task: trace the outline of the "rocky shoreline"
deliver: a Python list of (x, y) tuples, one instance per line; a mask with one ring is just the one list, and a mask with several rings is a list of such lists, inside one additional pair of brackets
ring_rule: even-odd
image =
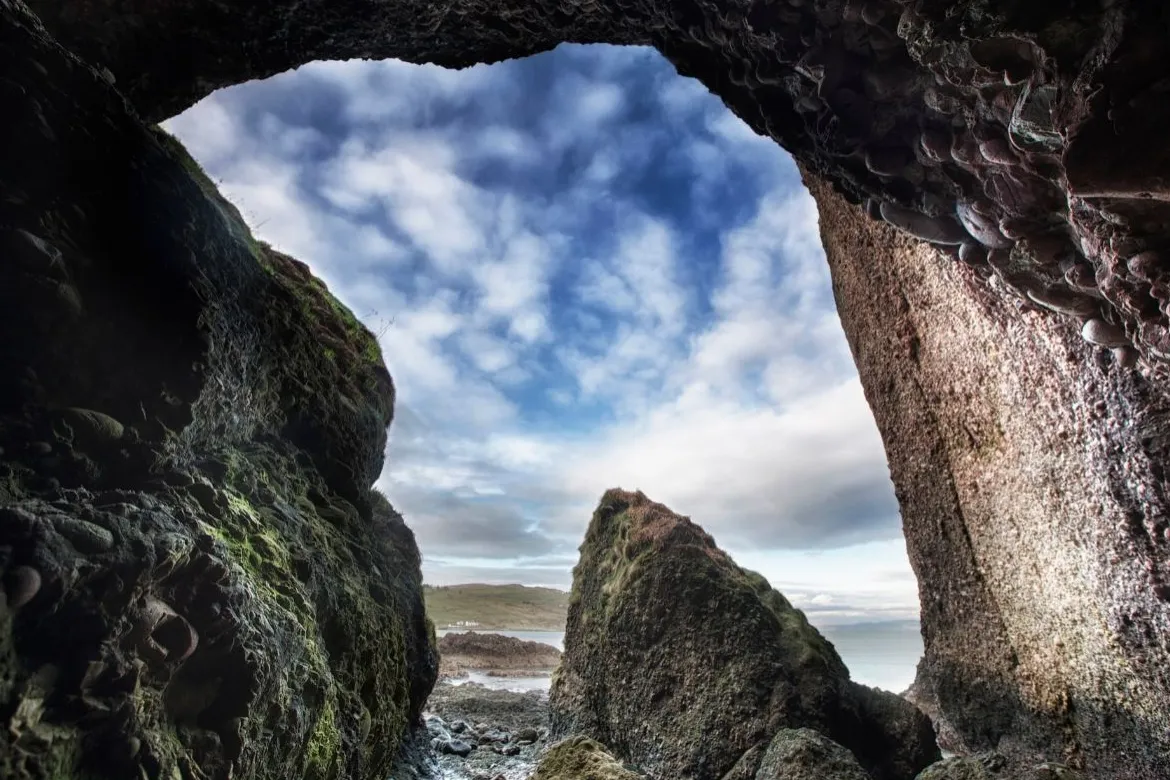
[(424, 713), (424, 722), (444, 780), (526, 780), (535, 770), (538, 758), (549, 742), (547, 693), (535, 691), (523, 693), (493, 689), (474, 683), (454, 684), (444, 680), (435, 687)]
[(461, 633), (449, 633), (439, 638), (438, 645), (440, 656), (440, 678), (444, 679), (462, 676), (472, 670), (492, 677), (531, 676), (550, 675), (561, 661), (561, 651), (550, 645), (494, 633), (469, 631)]

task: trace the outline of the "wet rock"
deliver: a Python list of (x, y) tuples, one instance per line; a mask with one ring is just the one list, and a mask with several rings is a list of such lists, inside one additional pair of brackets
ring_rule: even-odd
[(902, 780), (939, 758), (928, 719), (899, 697), (852, 683), (838, 653), (762, 576), (739, 568), (701, 528), (641, 494), (611, 489), (604, 495), (588, 529), (574, 577), (562, 662), (554, 678), (549, 702), (554, 735), (579, 733), (613, 746), (616, 755), (654, 777), (721, 778), (735, 766), (749, 775), (756, 767), (742, 765), (741, 756), (781, 728), (814, 727), (849, 748), (875, 780)]
[(464, 757), (468, 756), (472, 752), (473, 747), (465, 741), (461, 739), (451, 738), (453, 739), (435, 739), (432, 744), (435, 750), (442, 753)]
[(755, 780), (869, 780), (869, 776), (848, 750), (811, 729), (781, 729), (772, 739), (755, 775)]

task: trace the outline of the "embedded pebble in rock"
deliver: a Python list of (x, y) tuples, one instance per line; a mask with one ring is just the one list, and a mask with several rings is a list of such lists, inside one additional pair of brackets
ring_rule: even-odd
[(24, 565), (15, 567), (4, 575), (4, 579), (8, 608), (17, 609), (29, 603), (40, 590), (42, 580), (39, 572), (34, 568)]
[(946, 162), (952, 160), (952, 139), (949, 133), (942, 130), (926, 129), (920, 137), (920, 145), (927, 157), (936, 162)]
[(1145, 251), (1129, 258), (1127, 265), (1128, 270), (1136, 277), (1144, 281), (1151, 281), (1161, 272), (1168, 271), (1160, 253), (1153, 251)]
[(931, 217), (913, 210), (884, 201), (880, 208), (883, 219), (895, 227), (919, 239), (937, 244), (948, 245), (959, 245), (969, 237), (966, 231), (954, 220), (947, 217)]
[(27, 449), (30, 454), (43, 456), (51, 454), (53, 451), (53, 447), (50, 443), (42, 441), (34, 441), (27, 444)]
[(959, 260), (970, 265), (981, 265), (986, 263), (988, 255), (987, 251), (981, 244), (971, 241), (965, 241), (960, 245), (959, 254)]
[(1116, 347), (1112, 349), (1112, 353), (1119, 367), (1127, 369), (1132, 368), (1137, 364), (1138, 355), (1135, 349), (1131, 346)]
[(113, 548), (115, 542), (113, 533), (107, 529), (88, 521), (66, 516), (55, 516), (51, 518), (51, 525), (80, 552), (87, 553), (98, 553), (107, 551)]
[(436, 739), (433, 744), (434, 749), (442, 753), (465, 757), (469, 755), (473, 749), (469, 743), (459, 739), (450, 739), (446, 740)]
[(1089, 316), (1098, 313), (1099, 305), (1095, 300), (1060, 287), (1049, 287), (1036, 290), (1029, 290), (1027, 294), (1031, 300), (1053, 311), (1070, 316)]
[(106, 446), (123, 438), (125, 429), (121, 422), (106, 414), (88, 409), (69, 408), (60, 411), (60, 417), (73, 432), (75, 445), (85, 448), (90, 447), (94, 448)]
[(956, 214), (961, 224), (971, 236), (987, 247), (1001, 249), (1009, 248), (1014, 244), (1001, 231), (997, 222), (993, 217), (981, 212), (976, 205), (964, 202), (959, 202), (956, 207)]
[(1081, 330), (1081, 334), (1085, 341), (1102, 347), (1113, 348), (1128, 346), (1130, 342), (1122, 329), (1096, 317), (1084, 323)]
[(979, 149), (984, 158), (989, 162), (1002, 165), (1013, 165), (1017, 163), (1018, 159), (1016, 155), (1012, 150), (1006, 139), (1000, 138), (993, 138), (979, 143)]

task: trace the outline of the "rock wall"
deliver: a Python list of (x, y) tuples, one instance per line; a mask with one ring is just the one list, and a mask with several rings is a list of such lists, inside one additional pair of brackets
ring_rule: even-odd
[(869, 400), (883, 437), (901, 509), (910, 557), (919, 581), (925, 651), (914, 693), (938, 722), (944, 746), (963, 751), (996, 748), (1010, 754), (1061, 759), (1095, 777), (1147, 780), (1164, 776), (1170, 755), (1169, 677), (1170, 621), (1164, 575), (1170, 537), (1164, 482), (1170, 434), (1170, 400), (1162, 386), (1092, 350), (1066, 322), (985, 288), (973, 269), (868, 219), (812, 177), (806, 177), (820, 207), (821, 228), (840, 312)]
[(0, 0), (0, 364), (0, 774), (5, 778), (386, 778), (418, 717), (437, 673), (434, 634), (423, 609), (418, 549), (402, 518), (370, 486), (378, 474), (395, 395), (375, 340), (302, 264), (253, 240), (242, 221), (173, 138), (143, 123), (101, 74), (59, 47), (22, 5)]
[[(928, 720), (895, 694), (855, 684), (833, 646), (759, 574), (739, 568), (702, 528), (641, 494), (607, 490), (591, 520), (575, 570), (562, 662), (553, 678), (549, 701), (554, 735), (582, 734), (598, 741), (653, 779), (750, 780), (755, 777), (774, 737), (784, 729), (812, 728), (844, 746), (839, 752), (854, 755), (874, 780), (910, 780), (940, 755)], [(757, 780), (770, 780), (777, 773), (768, 769)]]
[[(458, 66), (529, 54), (566, 41), (652, 44), (686, 74), (700, 78), (752, 127), (786, 147), (809, 171), (824, 212), (842, 314), (888, 449), (924, 602), (927, 655), (920, 687), (944, 716), (955, 744), (1059, 748), (1110, 777), (1146, 777), (1167, 749), (1167, 601), (1170, 597), (1166, 499), (1166, 361), (1170, 356), (1170, 148), (1164, 130), (1170, 115), (1170, 6), (1150, 0), (968, 0), (956, 4), (919, 0), (672, 0), (376, 2), (372, 0), (173, 0), (162, 4), (123, 0), (33, 0), (31, 5), (58, 40), (104, 75), (149, 121), (162, 121), (217, 88), (324, 58), (393, 57)], [(28, 60), (6, 45), (0, 89), (20, 120), (4, 124), (3, 224), (26, 229), (36, 240), (9, 236), (10, 252), (39, 268), (36, 281), (6, 287), (5, 332), (25, 334), (4, 347), (4, 408), (80, 408), (108, 415), (172, 459), (265, 432), (309, 457), (314, 477), (364, 515), (364, 478), (376, 471), (379, 428), (389, 417), (376, 401), (342, 405), (286, 379), (276, 402), (251, 378), (282, 326), (262, 307), (299, 287), (267, 284), (238, 239), (227, 249), (204, 236), (233, 232), (226, 204), (198, 208), (189, 182), (169, 201), (142, 183), (159, 155), (107, 85), (62, 52)], [(943, 247), (936, 252), (914, 247), (844, 208), (831, 191), (906, 234)], [(243, 309), (266, 328), (251, 340), (217, 336)], [(51, 488), (63, 467), (89, 478), (85, 460), (23, 466)], [(35, 242), (76, 235), (80, 259), (61, 259)], [(32, 33), (10, 21), (24, 6), (2, 0), (6, 40)], [(215, 290), (211, 307), (188, 283), (197, 266)], [(32, 575), (16, 566), (10, 587), (23, 594)], [(70, 205), (83, 187), (87, 198), (79, 214)], [(943, 252), (968, 269), (940, 265)]]

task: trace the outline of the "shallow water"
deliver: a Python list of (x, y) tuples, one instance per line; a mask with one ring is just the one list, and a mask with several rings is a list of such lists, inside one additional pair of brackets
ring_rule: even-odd
[[(850, 671), (853, 681), (901, 694), (913, 681), (917, 664), (923, 653), (923, 646), (918, 621), (905, 620), (869, 623), (834, 625), (818, 627), (822, 634), (832, 643)], [(548, 691), (550, 684), (550, 677), (493, 677), (477, 673), (469, 673), (468, 677), (453, 682), (478, 682), (486, 687), (518, 691), (537, 690)], [(498, 631), (480, 631), (480, 633), (494, 633), (552, 645), (562, 650), (564, 646), (564, 632), (546, 631)], [(439, 635), (463, 630), (438, 630)]]

